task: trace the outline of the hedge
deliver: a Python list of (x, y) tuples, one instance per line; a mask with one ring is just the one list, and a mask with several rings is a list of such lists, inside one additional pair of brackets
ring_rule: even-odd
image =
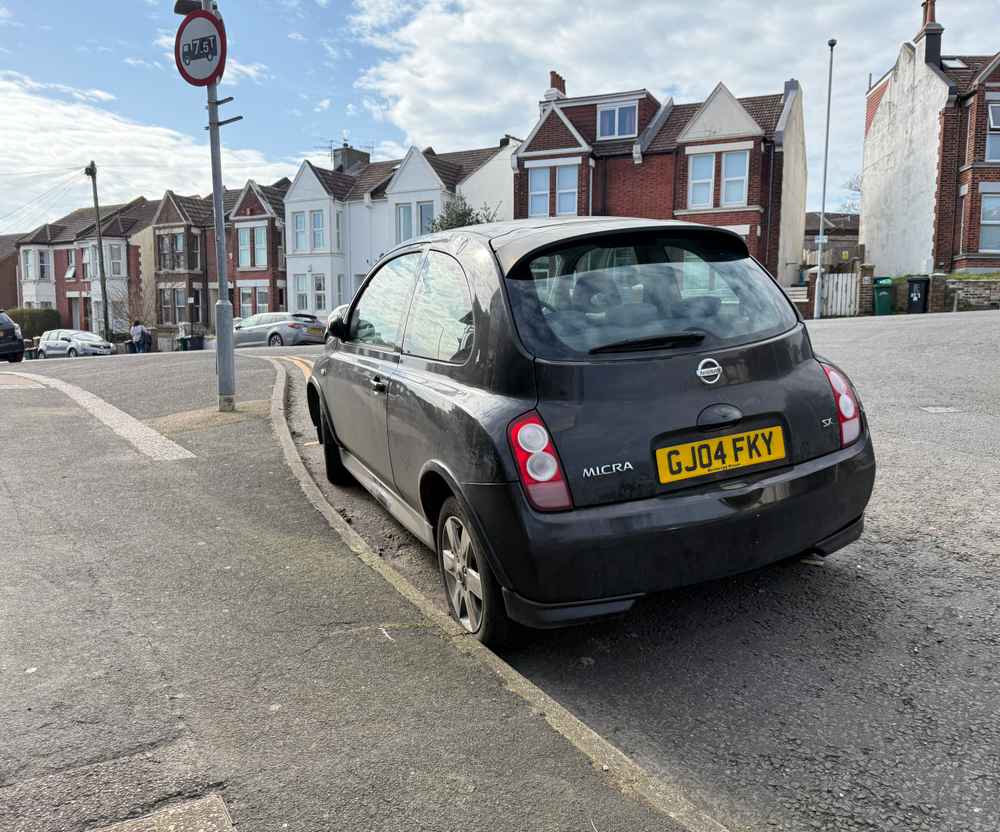
[(5, 310), (9, 316), (21, 326), (23, 338), (33, 338), (42, 335), (45, 331), (61, 328), (61, 320), (59, 311), (54, 309), (20, 308)]

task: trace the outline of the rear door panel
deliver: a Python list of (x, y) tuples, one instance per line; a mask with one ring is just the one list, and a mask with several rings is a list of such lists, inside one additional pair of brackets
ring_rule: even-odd
[[(584, 506), (643, 498), (730, 479), (751, 476), (757, 471), (800, 462), (838, 449), (839, 441), (834, 399), (824, 374), (812, 353), (804, 327), (800, 324), (786, 334), (759, 343), (711, 351), (666, 352), (587, 362), (551, 362), (535, 359), (539, 397), (538, 409), (552, 434), (568, 480), (575, 505)], [(655, 457), (656, 448), (774, 425), (782, 426), (787, 454), (786, 461), (701, 477), (670, 485), (660, 484)], [(699, 417), (709, 406), (721, 404), (737, 408), (742, 418), (722, 427), (699, 427)], [(696, 373), (700, 361), (712, 357), (723, 367), (723, 378), (708, 386)]]

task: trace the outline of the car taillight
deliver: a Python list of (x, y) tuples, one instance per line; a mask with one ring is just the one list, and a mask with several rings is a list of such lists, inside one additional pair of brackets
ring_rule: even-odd
[(541, 511), (567, 510), (573, 507), (569, 491), (554, 444), (540, 416), (532, 411), (521, 416), (509, 425), (508, 438), (517, 465), (521, 483), (532, 506)]
[(841, 436), (841, 444), (844, 448), (857, 440), (860, 434), (860, 404), (856, 393), (850, 383), (842, 373), (833, 367), (823, 364), (823, 369), (833, 390)]

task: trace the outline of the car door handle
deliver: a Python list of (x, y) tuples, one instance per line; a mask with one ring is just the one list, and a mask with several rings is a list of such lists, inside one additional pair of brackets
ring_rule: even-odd
[(387, 388), (385, 379), (377, 375), (370, 378), (370, 384), (373, 394), (385, 393)]

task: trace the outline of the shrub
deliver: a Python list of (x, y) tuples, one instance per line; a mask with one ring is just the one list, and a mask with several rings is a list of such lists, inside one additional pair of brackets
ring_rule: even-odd
[(16, 308), (7, 310), (7, 314), (21, 327), (23, 339), (38, 337), (48, 330), (61, 328), (61, 319), (58, 310), (53, 309)]
[(435, 232), (466, 226), (494, 222), (498, 213), (498, 208), (490, 208), (486, 203), (479, 209), (473, 209), (461, 194), (455, 194), (445, 205), (444, 210), (432, 223), (431, 230)]

